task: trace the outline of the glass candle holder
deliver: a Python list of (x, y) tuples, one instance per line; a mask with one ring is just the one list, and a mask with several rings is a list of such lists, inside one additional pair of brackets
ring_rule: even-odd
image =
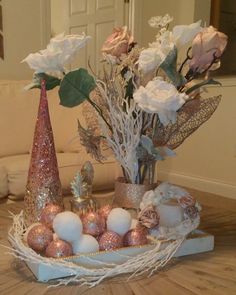
[(169, 202), (163, 203), (158, 206), (158, 210), (160, 217), (159, 225), (165, 227), (174, 227), (184, 220), (184, 211), (182, 207), (180, 206), (176, 200), (170, 200)]

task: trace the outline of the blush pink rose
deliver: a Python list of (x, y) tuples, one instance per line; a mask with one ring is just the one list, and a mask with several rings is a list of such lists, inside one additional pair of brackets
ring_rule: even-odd
[(101, 49), (103, 53), (108, 54), (114, 56), (118, 58), (123, 54), (127, 54), (130, 44), (134, 42), (133, 36), (132, 36), (130, 32), (125, 25), (124, 27), (120, 27), (114, 28), (112, 33), (106, 40), (103, 45), (102, 49)]
[(154, 206), (150, 205), (148, 206), (142, 210), (140, 212), (138, 216), (138, 221), (139, 219), (140, 224), (149, 229), (154, 227), (158, 225), (160, 217), (158, 213), (155, 209)]
[(214, 27), (210, 26), (210, 27), (205, 28), (197, 34), (192, 43), (192, 58), (189, 66), (192, 71), (201, 73), (208, 69), (215, 57), (220, 58), (224, 51), (227, 44), (228, 37), (224, 33), (217, 31)]
[(182, 208), (185, 208), (189, 206), (195, 206), (196, 200), (190, 195), (185, 195), (181, 197), (178, 200), (178, 202)]

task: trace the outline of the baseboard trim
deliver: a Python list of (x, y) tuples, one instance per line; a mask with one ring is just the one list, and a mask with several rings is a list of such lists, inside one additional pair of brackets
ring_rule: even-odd
[(174, 184), (184, 186), (202, 191), (219, 195), (233, 199), (236, 199), (236, 185), (234, 185), (227, 183), (221, 182), (214, 179), (204, 178), (198, 176), (188, 175), (178, 172), (171, 172), (163, 170), (158, 170), (158, 180), (163, 181), (168, 181)]

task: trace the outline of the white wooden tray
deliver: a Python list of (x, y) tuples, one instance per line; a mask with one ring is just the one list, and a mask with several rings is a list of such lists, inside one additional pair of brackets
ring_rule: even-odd
[[(74, 256), (67, 258), (67, 260), (85, 267), (95, 267), (99, 268), (102, 262), (107, 263), (113, 263), (120, 264), (127, 260), (127, 256), (135, 256), (149, 250), (153, 249), (155, 245), (147, 245), (140, 247), (132, 247), (122, 248), (118, 250), (114, 251), (104, 251), (85, 255), (81, 256)], [(186, 239), (176, 253), (174, 257), (178, 257), (210, 251), (214, 249), (214, 236), (199, 230), (195, 230), (188, 239)], [(35, 276), (37, 280), (43, 282), (58, 278), (67, 277), (71, 275), (65, 270), (63, 268), (53, 267), (42, 263), (36, 264), (30, 262), (26, 262), (28, 266)], [(98, 263), (97, 263), (98, 259), (101, 263)]]

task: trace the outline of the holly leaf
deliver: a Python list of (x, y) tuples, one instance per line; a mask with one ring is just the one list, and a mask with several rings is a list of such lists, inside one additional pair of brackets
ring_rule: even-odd
[(84, 102), (85, 100), (89, 99), (89, 95), (92, 90), (95, 89), (96, 85), (94, 78), (90, 75), (86, 69), (80, 68), (80, 69), (70, 72), (64, 76), (63, 80), (61, 82), (59, 91), (60, 103), (62, 105), (66, 107), (72, 107), (77, 106)]

